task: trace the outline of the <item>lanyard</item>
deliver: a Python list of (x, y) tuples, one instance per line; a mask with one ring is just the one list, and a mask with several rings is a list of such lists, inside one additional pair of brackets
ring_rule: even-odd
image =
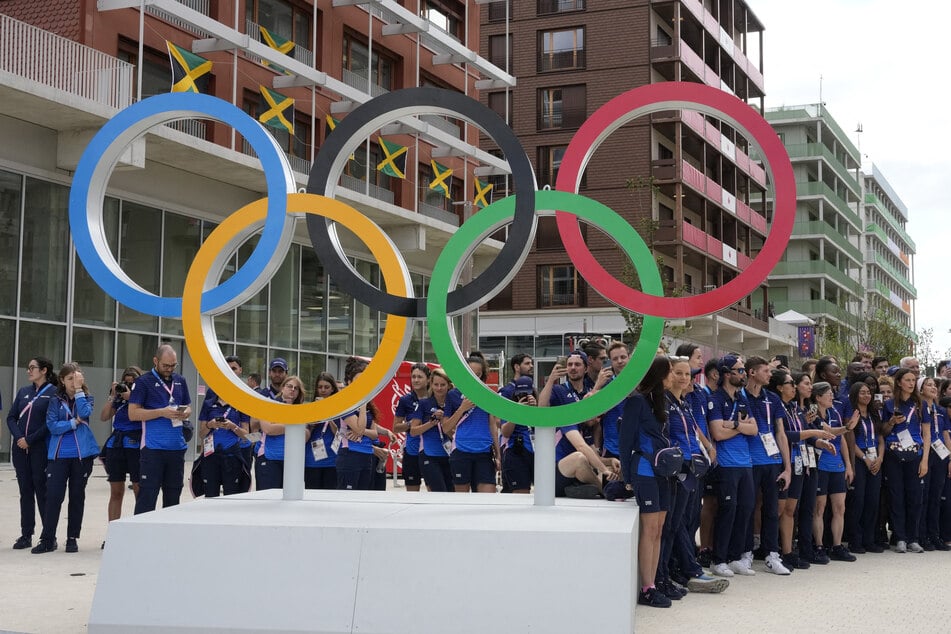
[[(866, 439), (868, 446), (871, 446), (875, 441), (875, 436), (873, 423), (871, 418), (868, 414), (863, 418), (860, 413), (860, 419)], [(867, 422), (867, 428), (865, 427)]]
[(159, 383), (163, 388), (169, 395), (170, 401), (174, 398), (173, 393), (174, 389), (174, 385), (173, 378), (170, 386), (166, 386), (164, 381), (157, 373), (153, 367), (152, 371), (153, 375), (158, 379), (159, 379)]
[(690, 440), (689, 431), (685, 413), (682, 404), (677, 402), (676, 399), (672, 398), (670, 394), (666, 395), (668, 402), (679, 412), (684, 428), (685, 439), (689, 448)]
[[(766, 410), (766, 417), (767, 431), (771, 430), (772, 421), (770, 405), (770, 401), (768, 396), (761, 387), (760, 393), (763, 398)], [(751, 404), (759, 399), (755, 397), (751, 399), (748, 394), (745, 388), (743, 388), (743, 394)], [(735, 410), (735, 404), (734, 406), (734, 412)]]
[(790, 429), (801, 433), (803, 429), (803, 422), (799, 415), (797, 406), (794, 401), (790, 401), (786, 407), (787, 414), (790, 421)]
[(24, 433), (28, 433), (31, 419), (33, 403), (41, 395), (53, 384), (47, 382), (28, 402), (20, 412), (19, 418), (22, 418), (25, 413), (27, 416), (26, 426)]

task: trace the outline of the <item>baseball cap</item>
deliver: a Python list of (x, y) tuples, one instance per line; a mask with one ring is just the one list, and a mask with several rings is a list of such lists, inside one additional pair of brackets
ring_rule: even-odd
[(288, 365), (285, 359), (281, 358), (273, 358), (269, 366), (269, 370), (271, 370), (279, 367), (286, 372), (288, 371)]
[(896, 365), (894, 365), (889, 367), (886, 371), (887, 376), (893, 376), (897, 373), (900, 368)]
[(577, 349), (572, 351), (568, 355), (568, 357), (575, 356), (579, 356), (583, 362), (586, 367), (588, 364), (588, 356), (584, 351)]
[(514, 393), (517, 396), (532, 394), (534, 391), (534, 387), (532, 377), (528, 376), (522, 376), (514, 381), (515, 386)]

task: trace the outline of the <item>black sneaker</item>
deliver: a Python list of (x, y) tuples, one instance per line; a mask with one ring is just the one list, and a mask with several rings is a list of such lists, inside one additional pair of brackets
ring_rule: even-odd
[(866, 554), (867, 551), (865, 547), (860, 544), (856, 543), (854, 546), (850, 543), (849, 548), (850, 552), (854, 554)]
[(811, 565), (793, 552), (782, 555), (781, 558), (782, 562), (785, 567), (790, 570), (797, 569), (808, 569)]
[(65, 552), (70, 553), (74, 553), (78, 552), (78, 546), (76, 538), (67, 538), (65, 549)]
[(46, 539), (41, 539), (37, 545), (31, 549), (31, 553), (36, 554), (40, 554), (50, 552), (57, 551), (58, 545), (55, 539), (51, 540)]
[(865, 544), (864, 548), (867, 553), (871, 553), (880, 554), (884, 552), (884, 548), (878, 543), (874, 543), (872, 544)]
[(672, 601), (680, 601), (683, 597), (668, 581), (659, 581), (655, 583), (655, 589)]
[(932, 539), (932, 543), (936, 551), (951, 551), (951, 547), (948, 546), (943, 540), (939, 539)]
[(827, 565), (830, 561), (829, 557), (825, 552), (824, 548), (820, 547), (815, 549), (815, 552), (811, 558), (808, 559), (809, 563), (819, 565)]
[(925, 539), (920, 543), (925, 551), (931, 552), (935, 551), (935, 547), (930, 539)]
[(21, 549), (32, 548), (32, 536), (22, 535), (15, 542), (12, 548), (17, 550)]
[(857, 558), (852, 554), (849, 551), (844, 545), (840, 544), (832, 547), (830, 550), (830, 555), (831, 560), (847, 562), (854, 562)]
[(712, 550), (708, 548), (701, 548), (696, 558), (699, 565), (709, 568), (712, 564)]
[(644, 591), (639, 592), (637, 602), (640, 605), (661, 608), (669, 608), (673, 602), (663, 593), (655, 587), (651, 587)]

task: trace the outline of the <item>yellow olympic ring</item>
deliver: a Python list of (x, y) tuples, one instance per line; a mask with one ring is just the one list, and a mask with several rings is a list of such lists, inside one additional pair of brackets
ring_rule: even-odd
[[(206, 344), (205, 325), (213, 330), (213, 318), (203, 318), (201, 311), (201, 299), (212, 265), (234, 238), (251, 225), (265, 221), (267, 214), (267, 197), (248, 204), (225, 219), (206, 239), (199, 250), (187, 275), (182, 298), (182, 319), (186, 344), (198, 371), (221, 398), (238, 410), (255, 418), (287, 424), (302, 424), (332, 419), (356, 409), (370, 398), (377, 388), (392, 376), (403, 356), (411, 329), (409, 318), (388, 315), (378, 351), (362, 374), (357, 377), (350, 386), (327, 398), (310, 403), (291, 405), (267, 399), (236, 379), (222, 372), (213, 355), (218, 355), (225, 366), (220, 350), (210, 351)], [(368, 218), (349, 205), (327, 197), (311, 194), (287, 194), (287, 211), (325, 217), (346, 227), (364, 242), (377, 259), (388, 292), (412, 298), (412, 288), (403, 274), (405, 266), (396, 248), (383, 231)]]

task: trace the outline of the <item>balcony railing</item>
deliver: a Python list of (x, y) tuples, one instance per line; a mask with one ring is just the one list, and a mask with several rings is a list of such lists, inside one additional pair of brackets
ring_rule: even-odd
[(557, 70), (584, 69), (585, 65), (585, 49), (571, 49), (573, 50), (546, 52), (539, 53), (537, 63), (537, 68), (538, 72), (543, 72)]
[(807, 260), (805, 261), (782, 261), (777, 264), (770, 275), (775, 277), (788, 276), (802, 277), (807, 276), (827, 276), (856, 296), (861, 296), (864, 292), (862, 285), (836, 266), (824, 260)]
[[(155, 16), (188, 32), (200, 35), (207, 36), (208, 34), (196, 28), (192, 25), (176, 16), (152, 5), (146, 5), (146, 12)], [(210, 0), (175, 0), (179, 3), (205, 16), (210, 16)]]
[(364, 92), (368, 92), (373, 97), (381, 95), (389, 92), (388, 90), (374, 83), (370, 83), (367, 76), (344, 68), (342, 71), (341, 79), (346, 85)]
[(341, 186), (352, 191), (364, 194), (376, 199), (390, 204), (394, 204), (395, 197), (393, 192), (389, 190), (347, 174), (342, 174), (340, 180)]
[(917, 290), (900, 270), (893, 265), (881, 254), (870, 251), (866, 253), (866, 261), (874, 263), (882, 268), (907, 292), (914, 298), (917, 298)]
[(808, 143), (806, 144), (794, 144), (785, 146), (790, 159), (802, 158), (821, 157), (825, 159), (834, 170), (840, 179), (856, 194), (861, 190), (858, 182), (854, 173), (850, 172), (840, 160), (834, 155), (830, 149), (823, 144), (819, 143)]
[[(203, 140), (207, 140), (207, 127), (205, 121), (194, 119), (183, 119), (164, 124), (170, 128)], [(251, 155), (254, 153), (247, 150), (243, 153)]]
[[(295, 42), (295, 46), (290, 50), (290, 57), (312, 68), (314, 67), (314, 59), (313, 52), (306, 48), (299, 42)], [(246, 32), (250, 38), (261, 41), (260, 25), (250, 20), (246, 20)], [(244, 53), (251, 59), (261, 64), (262, 60), (252, 55)]]
[(820, 235), (827, 238), (856, 262), (860, 264), (864, 262), (861, 250), (850, 242), (836, 229), (824, 221), (813, 221), (809, 222), (798, 222), (794, 224), (793, 233), (793, 237), (798, 237), (812, 235)]
[(458, 215), (422, 201), (418, 201), (418, 212), (426, 216), (452, 225), (459, 226), (459, 220)]
[(865, 200), (866, 204), (870, 204), (876, 206), (885, 220), (893, 230), (897, 233), (899, 237), (907, 243), (913, 253), (916, 251), (916, 245), (910, 236), (887, 209), (883, 203), (875, 194), (867, 192), (865, 195)]
[(796, 182), (797, 196), (813, 196), (818, 195), (826, 197), (839, 213), (858, 230), (862, 230), (863, 226), (862, 222), (854, 209), (824, 182)]
[(585, 10), (586, 0), (538, 0), (537, 5), (537, 15), (560, 13)]
[(120, 109), (131, 106), (134, 66), (99, 51), (4, 15), (0, 14), (0, 70), (26, 79), (34, 83), (62, 91), (114, 109)]
[(462, 138), (462, 127), (444, 117), (437, 115), (420, 115), (419, 119), (457, 138)]

